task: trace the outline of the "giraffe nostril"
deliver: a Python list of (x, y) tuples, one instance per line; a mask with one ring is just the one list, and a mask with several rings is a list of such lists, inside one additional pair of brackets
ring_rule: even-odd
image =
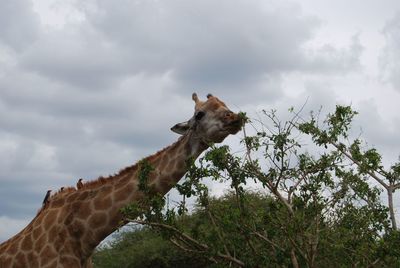
[(225, 117), (228, 118), (232, 116), (233, 114), (233, 112), (232, 111), (228, 111), (225, 113)]

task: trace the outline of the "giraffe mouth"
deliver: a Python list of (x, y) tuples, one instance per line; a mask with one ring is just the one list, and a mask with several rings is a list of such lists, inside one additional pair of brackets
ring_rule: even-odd
[(236, 120), (235, 120), (229, 123), (225, 128), (225, 130), (229, 132), (231, 134), (235, 134), (239, 131), (240, 131), (243, 125), (243, 124), (242, 120), (238, 119)]

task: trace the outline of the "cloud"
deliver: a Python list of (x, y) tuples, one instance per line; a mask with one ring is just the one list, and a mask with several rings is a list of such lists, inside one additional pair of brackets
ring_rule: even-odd
[(383, 30), (383, 33), (385, 37), (386, 44), (382, 51), (380, 59), (382, 70), (381, 74), (384, 80), (390, 83), (396, 90), (400, 91), (400, 28), (400, 13), (397, 13), (394, 17), (387, 22)]
[(1, 5), (0, 14), (0, 24), (2, 25), (0, 28), (0, 45), (2, 44), (18, 52), (32, 44), (36, 39), (40, 33), (39, 17), (33, 12), (31, 1), (23, 0), (17, 0), (4, 3)]
[(140, 74), (160, 76), (169, 73), (176, 82), (181, 93), (189, 87), (204, 88), (218, 88), (225, 92), (237, 92), (248, 83), (261, 84), (267, 75), (277, 77), (284, 73), (293, 71), (336, 72), (346, 72), (356, 66), (361, 49), (358, 39), (354, 38), (350, 48), (336, 48), (326, 43), (322, 47), (304, 50), (305, 45), (313, 37), (320, 21), (315, 17), (304, 14), (299, 6), (280, 1), (271, 1), (267, 4), (257, 0), (232, 2), (224, 0), (215, 5), (213, 1), (186, 1), (176, 0), (167, 2), (155, 1), (127, 1), (119, 5), (101, 0), (75, 4), (77, 8), (84, 18), (80, 23), (67, 25), (59, 30), (49, 31), (21, 56), (20, 66), (47, 78), (90, 90), (109, 89), (125, 78)]
[(319, 47), (313, 49), (307, 50), (308, 56), (305, 60), (305, 67), (308, 67), (310, 72), (318, 74), (324, 73), (324, 72), (330, 75), (335, 74), (341, 75), (346, 73), (350, 71), (355, 71), (359, 70), (362, 66), (360, 60), (364, 48), (360, 41), (360, 36), (361, 35), (357, 34), (352, 36), (349, 47), (337, 48), (329, 44), (325, 44)]

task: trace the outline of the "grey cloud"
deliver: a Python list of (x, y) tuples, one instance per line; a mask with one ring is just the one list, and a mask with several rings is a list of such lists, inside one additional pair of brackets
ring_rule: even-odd
[(323, 45), (319, 48), (308, 51), (309, 55), (305, 60), (305, 67), (309, 69), (313, 73), (321, 73), (325, 72), (331, 75), (336, 73), (340, 74), (344, 74), (350, 71), (354, 71), (359, 70), (362, 66), (360, 60), (364, 48), (360, 42), (358, 33), (351, 38), (349, 47), (341, 48), (337, 48), (331, 45), (327, 44)]
[(38, 16), (34, 13), (32, 9), (32, 5), (31, 1), (25, 0), (17, 0), (13, 1), (9, 1), (5, 2), (1, 5), (0, 12), (0, 42), (6, 45), (10, 48), (15, 50), (19, 52), (30, 45), (35, 41), (37, 37), (40, 32), (39, 24), (40, 22)]
[(19, 112), (33, 112), (43, 116), (47, 116), (59, 119), (64, 117), (71, 118), (92, 118), (118, 116), (122, 117), (129, 112), (132, 108), (128, 106), (130, 100), (129, 96), (121, 96), (117, 89), (111, 89), (107, 92), (93, 91), (85, 91), (72, 87), (64, 85), (37, 75), (17, 69), (8, 71), (7, 75), (0, 80), (0, 100), (2, 104), (7, 106), (7, 109), (15, 110)]
[(383, 29), (383, 33), (385, 37), (386, 43), (384, 48), (381, 53), (380, 60), (382, 68), (382, 72), (381, 74), (385, 80), (392, 84), (392, 85), (396, 90), (400, 91), (400, 45), (399, 47), (400, 39), (400, 11), (396, 16), (388, 21)]
[(305, 43), (312, 38), (319, 24), (318, 18), (303, 14), (298, 5), (277, 1), (271, 1), (267, 4), (262, 1), (255, 0), (232, 3), (225, 0), (216, 5), (213, 1), (184, 1), (176, 0), (167, 2), (151, 1), (129, 1), (122, 5), (100, 0), (87, 3), (77, 3), (78, 7), (85, 18), (79, 25), (67, 25), (63, 28), (43, 35), (20, 59), (20, 66), (43, 76), (84, 89), (98, 90), (118, 87), (118, 82), (130, 76), (141, 74), (160, 76), (168, 74), (177, 82), (177, 90), (181, 95), (187, 87), (216, 88), (226, 92), (241, 92), (247, 83), (257, 83), (266, 76), (278, 76), (291, 71), (335, 72), (343, 73), (357, 67), (361, 47), (356, 37), (349, 48), (341, 49), (326, 45), (319, 49), (304, 50)]
[(311, 37), (313, 28), (317, 25), (316, 19), (303, 16), (300, 10), (292, 6), (288, 7), (266, 8), (261, 1), (240, 1), (234, 5), (229, 1), (223, 1), (216, 5), (211, 1), (194, 2), (174, 1), (168, 3), (143, 1), (132, 2), (126, 6), (114, 5), (106, 1), (99, 1), (95, 11), (86, 10), (87, 18), (94, 26), (111, 40), (115, 40), (125, 49), (129, 50), (140, 65), (144, 65), (143, 69), (151, 72), (158, 71), (158, 68), (171, 69), (178, 79), (197, 85), (204, 86), (216, 85), (229, 82), (234, 84), (238, 82), (256, 77), (266, 72), (276, 72), (293, 69), (303, 59), (299, 46)]
[(125, 64), (125, 55), (121, 54), (118, 48), (109, 45), (98, 35), (90, 31), (86, 31), (85, 27), (81, 28), (76, 28), (71, 26), (71, 29), (66, 29), (46, 34), (32, 46), (22, 54), (19, 63), (20, 66), (35, 73), (56, 81), (85, 89), (97, 90), (104, 89), (110, 89), (121, 75), (130, 71)]

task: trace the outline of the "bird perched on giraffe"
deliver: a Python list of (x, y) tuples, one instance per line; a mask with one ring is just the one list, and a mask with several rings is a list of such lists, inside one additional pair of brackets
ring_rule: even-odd
[(46, 194), (42, 203), (43, 208), (47, 203), (48, 205), (49, 201), (50, 195), (52, 190), (48, 190)]
[(77, 183), (76, 186), (78, 190), (83, 188), (83, 185), (82, 180), (84, 179), (80, 178)]

